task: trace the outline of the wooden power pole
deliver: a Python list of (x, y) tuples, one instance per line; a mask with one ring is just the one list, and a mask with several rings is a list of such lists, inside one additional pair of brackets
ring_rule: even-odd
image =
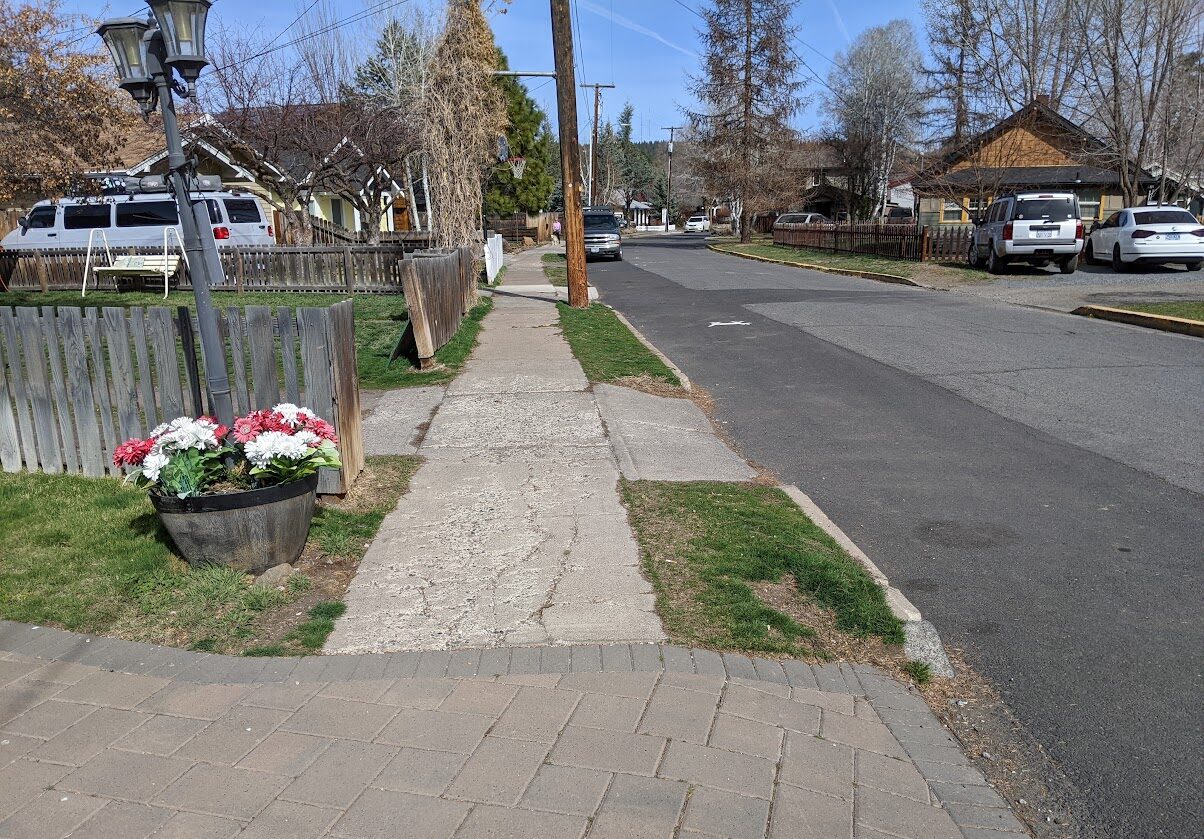
[[(615, 84), (582, 84), (581, 88), (594, 88), (594, 111), (591, 138), (590, 154), (588, 172), (589, 183), (588, 188), (588, 204), (592, 206), (599, 192), (597, 184), (598, 180), (596, 172), (597, 150), (599, 139), (599, 129), (601, 98), (600, 90), (604, 88), (615, 89)], [(602, 203), (609, 203), (606, 196), (602, 196)]]
[(573, 40), (569, 0), (550, 0), (554, 56), (555, 62), (558, 118), (561, 156), (568, 292), (569, 305), (578, 308), (586, 308), (589, 304), (588, 285), (585, 256), (581, 182), (573, 50)]

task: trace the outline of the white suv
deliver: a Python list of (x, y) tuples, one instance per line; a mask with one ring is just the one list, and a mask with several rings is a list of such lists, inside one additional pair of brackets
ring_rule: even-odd
[(1024, 262), (1041, 268), (1056, 261), (1062, 273), (1069, 274), (1077, 270), (1079, 254), (1083, 247), (1083, 227), (1078, 199), (1073, 193), (1048, 192), (1044, 193), (1028, 192), (1002, 196), (991, 203), (985, 216), (976, 221), (968, 253), (969, 264), (974, 268), (984, 264), (991, 274), (1003, 273), (1006, 265), (1013, 262)]
[(703, 215), (698, 215), (689, 217), (686, 222), (684, 228), (685, 232), (707, 232), (709, 229), (709, 221), (707, 217)]

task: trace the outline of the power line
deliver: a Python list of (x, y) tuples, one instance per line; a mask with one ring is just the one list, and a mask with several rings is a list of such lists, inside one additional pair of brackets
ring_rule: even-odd
[(285, 28), (281, 30), (268, 42), (267, 46), (270, 47), (284, 34), (291, 29), (315, 7), (320, 0), (312, 0), (312, 2), (288, 24)]

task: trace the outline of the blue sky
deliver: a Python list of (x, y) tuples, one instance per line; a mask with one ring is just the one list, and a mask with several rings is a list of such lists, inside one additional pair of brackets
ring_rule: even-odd
[[(688, 75), (699, 70), (699, 18), (684, 7), (702, 8), (704, 0), (574, 0), (574, 32), (578, 50), (578, 82), (615, 83), (617, 89), (603, 91), (603, 118), (613, 118), (628, 99), (635, 106), (634, 137), (640, 140), (666, 137), (660, 127), (683, 124), (680, 106), (690, 103)], [(922, 33), (918, 0), (860, 0), (856, 4), (832, 0), (799, 0), (792, 16), (802, 43), (795, 45), (798, 53), (812, 69), (801, 68), (800, 76), (806, 78), (813, 71), (824, 78), (832, 67), (830, 59), (863, 29), (897, 17), (910, 17)], [(514, 69), (546, 71), (553, 69), (548, 0), (514, 0), (507, 6), (501, 4), (490, 14), (496, 38)], [(291, 22), (309, 0), (216, 0), (210, 16), (231, 25), (277, 33)], [(138, 0), (108, 0), (107, 4), (68, 0), (64, 7), (99, 16), (120, 16), (134, 12)], [(809, 104), (796, 121), (801, 128), (817, 125), (821, 117), (817, 102), (823, 87), (811, 79), (802, 97)], [(547, 79), (531, 79), (526, 83), (555, 124), (554, 86)], [(338, 18), (358, 13), (367, 6), (385, 5), (378, 0), (335, 0)], [(578, 90), (579, 124), (584, 137), (592, 117), (592, 92)]]

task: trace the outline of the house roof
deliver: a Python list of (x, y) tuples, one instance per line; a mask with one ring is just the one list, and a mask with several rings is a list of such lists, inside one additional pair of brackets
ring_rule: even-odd
[[(942, 185), (974, 187), (984, 183), (1010, 188), (1055, 186), (1062, 187), (1078, 185), (1093, 186), (1116, 186), (1120, 184), (1119, 174), (1114, 170), (1109, 170), (1090, 165), (1071, 165), (1065, 166), (1007, 167), (974, 167), (949, 172), (941, 177)], [(1155, 182), (1154, 178), (1143, 172), (1139, 178), (1140, 185), (1149, 185)]]

